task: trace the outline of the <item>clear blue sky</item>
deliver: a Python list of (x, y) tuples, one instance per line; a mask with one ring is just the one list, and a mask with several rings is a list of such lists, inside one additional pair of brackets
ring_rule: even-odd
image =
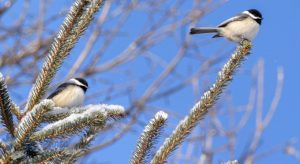
[[(203, 26), (216, 25), (225, 19), (230, 17), (244, 10), (251, 8), (258, 8), (262, 13), (264, 18), (260, 32), (254, 42), (254, 47), (251, 55), (242, 67), (249, 70), (256, 64), (259, 59), (263, 58), (265, 62), (265, 87), (264, 108), (268, 109), (272, 100), (276, 83), (277, 68), (281, 65), (284, 69), (285, 77), (282, 98), (272, 121), (263, 136), (263, 141), (259, 151), (266, 150), (276, 144), (282, 144), (292, 138), (296, 138), (300, 139), (300, 131), (297, 125), (299, 124), (300, 110), (298, 109), (300, 97), (299, 95), (300, 91), (299, 65), (300, 59), (299, 55), (300, 49), (299, 43), (300, 33), (299, 29), (300, 25), (300, 1), (296, 0), (282, 1), (240, 0), (231, 0), (212, 12), (207, 14), (198, 24)], [(102, 163), (115, 163), (113, 164), (127, 163), (130, 157), (138, 136), (129, 134), (109, 148), (94, 154), (90, 160), (98, 159)], [(228, 86), (236, 104), (242, 104), (247, 101), (249, 88), (248, 82), (242, 81), (242, 75), (237, 75), (233, 82)], [(257, 162), (260, 163), (284, 163), (298, 163), (295, 159), (280, 152), (278, 152)], [(177, 111), (182, 114), (187, 114), (188, 109), (193, 105), (193, 95), (190, 93), (191, 97), (187, 96), (182, 99), (181, 104), (171, 105), (168, 107)], [(64, 1), (53, 1), (51, 8), (53, 8), (53, 12), (61, 11), (64, 5), (73, 2), (70, 0)], [(248, 129), (244, 129), (245, 134), (240, 134), (239, 138), (249, 138), (254, 126), (249, 126)], [(138, 13), (131, 14), (131, 19), (135, 21), (145, 21)], [(161, 47), (161, 54), (170, 55), (174, 53), (167, 53), (171, 50)], [(194, 41), (210, 37), (208, 36), (197, 36), (192, 38)], [(201, 50), (203, 54), (209, 52), (209, 48), (204, 46)], [(132, 23), (125, 26), (132, 29), (136, 28), (136, 24)], [(80, 51), (80, 41), (73, 52)], [(123, 43), (120, 41), (114, 43), (121, 48)], [(227, 160), (228, 156), (221, 156), (220, 159)], [(123, 105), (122, 100), (113, 102)], [(59, 24), (54, 24), (53, 29), (58, 28)], [(240, 151), (246, 143), (242, 143), (239, 149)], [(171, 59), (172, 56), (165, 56), (165, 59)], [(182, 94), (190, 92), (189, 90), (184, 90)], [(296, 146), (300, 151), (300, 142)], [(190, 6), (188, 4), (185, 10), (189, 10)], [(72, 62), (72, 58), (70, 58), (68, 62)], [(241, 155), (238, 151), (236, 156)], [(136, 134), (140, 133), (142, 131), (137, 131)], [(218, 46), (217, 44), (211, 46)], [(168, 133), (170, 130), (166, 130)], [(213, 161), (216, 163), (219, 161)]]

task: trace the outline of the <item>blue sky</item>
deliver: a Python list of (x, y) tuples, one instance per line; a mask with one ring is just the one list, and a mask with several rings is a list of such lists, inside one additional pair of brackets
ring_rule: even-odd
[[(291, 138), (296, 138), (300, 139), (300, 130), (296, 130), (299, 122), (300, 110), (296, 108), (299, 104), (300, 82), (298, 65), (300, 60), (299, 56), (300, 48), (299, 43), (300, 33), (299, 29), (300, 25), (300, 0), (278, 1), (244, 0), (242, 1), (232, 0), (205, 15), (196, 25), (203, 26), (217, 25), (225, 19), (247, 9), (256, 8), (262, 12), (264, 19), (259, 33), (254, 42), (252, 53), (242, 66), (241, 70), (251, 70), (260, 59), (264, 60), (265, 67), (264, 102), (264, 113), (269, 107), (273, 97), (276, 84), (277, 68), (282, 66), (284, 70), (284, 85), (281, 99), (277, 110), (269, 126), (263, 135), (263, 141), (259, 151), (263, 151), (275, 145), (284, 143)], [(142, 130), (140, 127), (132, 134), (128, 134), (122, 139), (106, 149), (93, 154), (89, 162), (96, 160), (102, 161), (98, 163), (127, 163), (130, 157), (139, 134)], [(249, 88), (249, 79), (243, 75), (238, 73), (233, 81), (229, 86), (229, 90), (232, 95), (234, 103), (239, 105), (243, 104), (248, 100)], [(183, 115), (187, 114), (188, 109), (193, 105), (194, 100), (190, 89), (186, 89), (175, 95), (168, 106), (160, 102), (153, 105), (166, 107), (176, 111)], [(298, 163), (295, 159), (280, 152), (276, 153), (263, 159), (256, 163), (275, 163), (279, 161), (287, 163)], [(237, 149), (242, 150), (247, 140), (244, 138), (250, 138), (253, 130), (255, 120), (252, 116), (252, 124), (242, 131), (239, 137), (242, 146)], [(142, 16), (143, 10), (132, 14), (126, 28), (131, 29), (137, 28), (135, 22), (140, 22), (147, 21)], [(171, 41), (165, 43), (154, 50), (166, 55), (162, 57), (167, 60), (171, 59), (174, 54), (169, 52), (176, 51), (169, 48)], [(110, 50), (110, 54), (118, 54), (127, 44), (131, 36), (113, 42), (116, 46)], [(70, 4), (71, 0), (59, 1), (52, 2), (51, 8), (54, 12), (61, 11), (66, 4)], [(202, 54), (211, 54), (210, 49), (220, 46), (220, 43), (228, 42), (221, 39), (214, 44), (201, 47)], [(209, 38), (209, 35), (201, 35), (193, 37), (193, 42), (197, 42)], [(81, 50), (82, 39), (72, 52), (75, 53)], [(172, 126), (167, 126), (166, 134), (170, 132), (176, 123), (171, 119)], [(112, 102), (122, 105), (127, 105), (123, 99)], [(228, 156), (222, 154), (218, 159), (227, 160)], [(55, 29), (58, 29), (59, 23), (50, 25)], [(176, 102), (180, 98), (182, 102), (172, 106), (172, 102)], [(73, 59), (71, 56), (65, 64), (72, 63)], [(191, 6), (187, 5), (183, 10), (189, 10)], [(300, 151), (300, 143), (295, 145)], [(185, 31), (180, 31), (183, 33), (188, 32), (188, 26)], [(61, 71), (58, 75), (63, 75), (65, 71)], [(228, 46), (233, 48), (233, 44), (229, 43)], [(142, 92), (144, 88), (137, 88)], [(211, 77), (213, 83), (215, 76)], [(150, 118), (145, 118), (145, 123)], [(237, 151), (236, 156), (241, 154)], [(134, 65), (138, 68), (139, 64)], [(29, 90), (29, 87), (23, 90)], [(188, 96), (182, 97), (183, 94)], [(162, 143), (161, 139), (158, 143)], [(217, 159), (214, 163), (218, 163)], [(129, 34), (136, 35), (134, 33)]]

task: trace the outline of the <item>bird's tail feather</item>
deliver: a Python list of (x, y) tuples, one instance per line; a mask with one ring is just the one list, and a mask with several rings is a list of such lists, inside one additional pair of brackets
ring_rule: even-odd
[(190, 34), (194, 34), (209, 33), (214, 33), (218, 32), (218, 28), (208, 27), (202, 27), (204, 28), (200, 27), (202, 28), (191, 28), (190, 33)]

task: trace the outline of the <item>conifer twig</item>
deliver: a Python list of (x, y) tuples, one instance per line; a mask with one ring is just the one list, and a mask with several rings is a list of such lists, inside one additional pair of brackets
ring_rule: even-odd
[(99, 130), (100, 129), (104, 127), (102, 126), (97, 126), (99, 127), (91, 126), (87, 131), (77, 144), (73, 145), (75, 146), (71, 148), (73, 150), (72, 154), (68, 154), (67, 164), (68, 163), (73, 163), (81, 156), (85, 154), (87, 146), (93, 141), (96, 136), (96, 135)]
[(50, 111), (46, 113), (45, 114), (43, 117), (43, 121), (46, 122), (53, 122), (61, 120), (71, 115), (72, 114), (77, 114), (82, 113), (86, 111), (91, 108), (96, 108), (105, 110), (107, 112), (107, 116), (112, 118), (117, 117), (115, 118), (121, 117), (125, 114), (125, 110), (124, 107), (117, 105), (99, 104), (90, 104), (92, 105), (80, 106), (82, 107), (66, 108), (54, 107), (53, 110)]
[(54, 104), (55, 103), (51, 100), (45, 99), (47, 100), (44, 100), (40, 103), (35, 106), (32, 111), (25, 113), (27, 114), (23, 117), (18, 126), (16, 129), (15, 136), (16, 136), (14, 144), (14, 147), (17, 148), (22, 145), (26, 137), (30, 136), (29, 135), (40, 122), (42, 118), (43, 114), (49, 111), (53, 108)]
[(138, 144), (137, 142), (136, 148), (131, 158), (130, 163), (133, 164), (137, 164), (146, 163), (147, 160), (151, 151), (153, 148), (154, 143), (161, 132), (163, 126), (164, 126), (168, 116), (165, 112), (161, 111), (160, 110), (145, 128), (142, 134), (139, 139)]
[(31, 164), (33, 163), (46, 164), (53, 160), (57, 159), (62, 156), (66, 154), (68, 152), (66, 152), (62, 150), (49, 150), (51, 151), (46, 151), (41, 154), (36, 156), (33, 158), (29, 159), (25, 161), (22, 161), (21, 164)]
[(6, 154), (8, 151), (8, 147), (4, 142), (0, 140), (0, 149), (1, 149), (3, 153), (1, 154)]
[(12, 106), (11, 110), (14, 115), (15, 113), (15, 117), (16, 116), (18, 120), (21, 120), (22, 116), (22, 112), (21, 114), (20, 108), (17, 104), (13, 103), (12, 102)]
[(86, 127), (97, 126), (102, 126), (105, 124), (107, 117), (105, 110), (97, 108), (91, 108), (84, 112), (79, 114), (73, 114), (68, 117), (64, 119), (48, 125), (39, 131), (36, 132), (31, 135), (30, 138), (31, 141), (35, 141), (42, 140), (48, 138), (52, 138), (64, 135), (68, 135), (73, 134), (76, 132), (81, 131)]
[(87, 109), (95, 105), (89, 105), (85, 106), (79, 107), (68, 108), (54, 107), (53, 110), (50, 111), (46, 113), (45, 114), (43, 117), (43, 122), (53, 122), (58, 121), (70, 116), (72, 114), (77, 114), (85, 112)]
[[(80, 156), (84, 155), (87, 149), (86, 149), (92, 141), (93, 141), (97, 134), (103, 127), (95, 126), (91, 126), (87, 131), (77, 144), (76, 144), (70, 149), (74, 150), (73, 152), (68, 159), (68, 163), (72, 163), (76, 161)], [(116, 105), (112, 105), (100, 104), (105, 110), (107, 114), (107, 118), (117, 119), (124, 116), (125, 114), (125, 110), (122, 106)]]
[(181, 144), (186, 137), (196, 125), (207, 113), (209, 109), (215, 104), (218, 97), (222, 92), (228, 83), (228, 82), (232, 80), (234, 73), (245, 58), (249, 54), (251, 47), (251, 42), (244, 40), (229, 60), (223, 67), (219, 73), (216, 81), (209, 90), (204, 93), (199, 102), (197, 102), (191, 110), (189, 115), (184, 118), (177, 126), (175, 130), (172, 133), (170, 137), (166, 139), (164, 143), (156, 153), (151, 163), (154, 164), (158, 164), (165, 163), (169, 155), (176, 149), (179, 144)]
[(11, 112), (13, 107), (13, 102), (12, 102), (8, 93), (7, 87), (3, 76), (0, 72), (0, 103), (1, 121), (5, 128), (6, 127), (9, 133), (13, 136), (14, 136), (14, 129), (13, 116)]
[(6, 153), (2, 155), (0, 159), (0, 163), (3, 164), (1, 163), (6, 164), (11, 160), (9, 159), (11, 159), (9, 154), (7, 153)]
[(105, 109), (107, 113), (107, 117), (110, 118), (114, 119), (118, 119), (125, 116), (125, 111), (124, 107), (123, 107), (119, 105), (107, 105), (106, 104)]

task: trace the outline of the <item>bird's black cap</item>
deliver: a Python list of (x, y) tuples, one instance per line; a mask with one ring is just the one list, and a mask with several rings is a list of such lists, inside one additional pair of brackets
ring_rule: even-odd
[(259, 19), (263, 19), (261, 12), (256, 9), (249, 9), (248, 11), (256, 17), (261, 18)]
[(77, 80), (84, 85), (88, 87), (88, 84), (86, 80), (82, 78), (77, 78), (79, 77), (75, 78)]
[(256, 9), (248, 9), (250, 10), (246, 10), (256, 18), (252, 18), (259, 24), (261, 24), (263, 18), (261, 12)]
[(83, 85), (77, 85), (80, 87), (85, 91), (87, 90), (88, 86), (88, 84), (86, 80), (82, 78), (76, 77), (78, 78), (73, 78), (76, 80), (82, 84)]

